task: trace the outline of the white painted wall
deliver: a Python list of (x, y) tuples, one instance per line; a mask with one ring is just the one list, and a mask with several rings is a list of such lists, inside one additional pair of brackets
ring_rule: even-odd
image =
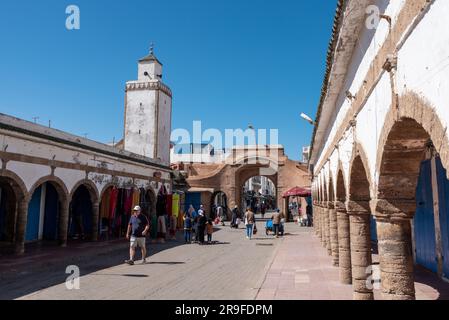
[(170, 140), (171, 130), (172, 108), (172, 99), (168, 95), (161, 91), (159, 93), (159, 122), (157, 127), (158, 133), (158, 146), (156, 158), (161, 159), (162, 163), (166, 165), (170, 165)]
[[(355, 96), (361, 88), (374, 58), (384, 43), (389, 33), (389, 25), (387, 21), (382, 19), (376, 29), (370, 30), (365, 27), (359, 36), (359, 40), (355, 48), (351, 62), (348, 68), (345, 83), (335, 106), (333, 106), (335, 111), (331, 121), (331, 125), (327, 128), (328, 135), (323, 150), (334, 147), (330, 145), (334, 139), (337, 131), (350, 110), (351, 101), (345, 97), (347, 89)], [(396, 0), (392, 1), (384, 0), (377, 0), (377, 5), (385, 10), (383, 13), (393, 18), (392, 22), (393, 26), (397, 19), (397, 17), (406, 0)], [(322, 151), (317, 164), (319, 165), (324, 159), (325, 152)]]
[(449, 1), (441, 0), (436, 0), (424, 18), (418, 25), (399, 52), (398, 59), (398, 88), (401, 95), (408, 91), (414, 91), (429, 101), (435, 108), (444, 126), (447, 126), (449, 122), (449, 82), (448, 78), (449, 72), (449, 29), (448, 25), (449, 11)]
[[(118, 187), (122, 186), (133, 181), (127, 174), (136, 174), (152, 178), (155, 172), (162, 172), (162, 179), (171, 180), (170, 174), (170, 170), (128, 160), (119, 158), (118, 156), (122, 154), (133, 156), (123, 151), (104, 146), (107, 150), (117, 154), (117, 157), (106, 155), (79, 147), (71, 146), (49, 140), (2, 129), (0, 129), (0, 140), (4, 146), (8, 145), (7, 152), (12, 154), (32, 156), (44, 160), (49, 161), (54, 160), (76, 165), (87, 165), (116, 171), (121, 173), (118, 178), (119, 182)], [(8, 161), (6, 169), (18, 175), (25, 185), (29, 192), (38, 180), (51, 174), (51, 167), (48, 165), (35, 164), (17, 161)], [(80, 181), (85, 179), (86, 175), (85, 171), (74, 169), (61, 168), (56, 167), (54, 172), (55, 176), (61, 179), (69, 192), (71, 192), (74, 186)], [(88, 178), (96, 184), (98, 193), (102, 191), (103, 187), (112, 182), (112, 177), (108, 175), (90, 172)], [(16, 123), (15, 120), (3, 115), (0, 118), (0, 122), (5, 123)], [(144, 186), (149, 184), (149, 180), (136, 180), (137, 187)], [(35, 124), (30, 124), (29, 129), (34, 129)], [(52, 135), (54, 136), (59, 133), (55, 130)], [(135, 155), (136, 160), (141, 158)]]
[(157, 91), (148, 89), (146, 90), (138, 90), (128, 91), (126, 95), (127, 99), (126, 104), (125, 133), (125, 150), (151, 158), (156, 158), (155, 149), (155, 144), (154, 140), (155, 136), (155, 130), (157, 130), (156, 117), (156, 97)]
[[(398, 53), (398, 68), (396, 78), (398, 94), (403, 95), (411, 90), (432, 104), (444, 127), (449, 125), (449, 31), (447, 20), (449, 13), (449, 1), (443, 0), (436, 0), (413, 31), (405, 41)], [(360, 143), (367, 155), (369, 168), (369, 174), (373, 182), (377, 185), (378, 177), (376, 170), (379, 138), (392, 102), (391, 82), (389, 73), (385, 72), (356, 118), (357, 124), (355, 133), (350, 127), (345, 133), (339, 143), (338, 156), (333, 152), (329, 160), (317, 174), (316, 188), (320, 188), (324, 184), (328, 185), (330, 175), (332, 174), (334, 185), (339, 161), (343, 167), (345, 182), (349, 180), (349, 166), (353, 153), (355, 140)], [(351, 93), (355, 94), (361, 86), (374, 57), (385, 40), (389, 31), (389, 25), (384, 19), (375, 32), (374, 36), (366, 30), (360, 34), (361, 38), (352, 59), (346, 81), (346, 88), (350, 88)], [(324, 158), (330, 148), (335, 148), (331, 144), (339, 128), (349, 109), (349, 103), (343, 92), (334, 109), (339, 111), (334, 115), (333, 120), (327, 129), (328, 133), (327, 141), (318, 158), (317, 167), (321, 166), (329, 158)], [(405, 0), (383, 0), (377, 2), (385, 5), (385, 14), (391, 17), (394, 25), (401, 10), (405, 4)], [(364, 46), (368, 47), (365, 53), (359, 50)]]

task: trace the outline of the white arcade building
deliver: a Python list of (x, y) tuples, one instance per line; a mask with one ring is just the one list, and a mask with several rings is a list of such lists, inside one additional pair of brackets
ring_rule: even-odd
[[(0, 254), (12, 252), (24, 253), (26, 243), (44, 241), (59, 242), (62, 246), (66, 246), (71, 233), (77, 233), (73, 229), (77, 227), (83, 231), (84, 239), (97, 241), (105, 227), (101, 223), (104, 212), (111, 211), (111, 189), (122, 190), (123, 194), (131, 192), (140, 196), (140, 203), (148, 204), (148, 211), (155, 211), (156, 196), (163, 185), (169, 194), (172, 184), (169, 164), (172, 99), (171, 91), (162, 81), (162, 66), (151, 50), (150, 54), (138, 62), (138, 80), (126, 82), (125, 122), (124, 139), (116, 145), (112, 146), (93, 141), (6, 115), (0, 113)], [(80, 225), (74, 227), (74, 221)]]

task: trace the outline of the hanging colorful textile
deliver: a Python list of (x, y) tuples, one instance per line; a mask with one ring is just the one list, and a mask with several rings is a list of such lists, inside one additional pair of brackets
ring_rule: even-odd
[(140, 193), (139, 189), (135, 188), (133, 189), (133, 193), (132, 208), (133, 208), (138, 205), (140, 205)]
[(128, 216), (131, 215), (133, 200), (133, 189), (126, 189), (124, 192), (125, 196), (124, 197), (124, 214)]
[(114, 219), (116, 211), (118, 196), (119, 191), (118, 189), (114, 187), (111, 191), (110, 197), (109, 214), (109, 219), (112, 220)]
[(172, 197), (172, 215), (174, 215), (177, 219), (179, 214), (180, 195), (178, 194), (173, 194)]
[(108, 188), (104, 193), (104, 194), (101, 201), (100, 216), (100, 218), (104, 218), (109, 219), (110, 213), (109, 215), (110, 209), (110, 204), (111, 188)]
[(172, 209), (173, 199), (173, 195), (167, 195), (166, 198), (166, 211), (169, 217), (173, 216), (172, 215)]

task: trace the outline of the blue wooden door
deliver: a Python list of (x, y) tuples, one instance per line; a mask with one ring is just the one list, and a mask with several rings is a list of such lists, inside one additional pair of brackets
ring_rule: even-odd
[(186, 194), (185, 203), (185, 207), (186, 213), (192, 204), (196, 211), (198, 211), (200, 207), (201, 203), (201, 193), (199, 192), (194, 192), (192, 193), (188, 193)]
[(426, 160), (421, 165), (421, 169), (417, 187), (416, 196), (417, 207), (414, 222), (414, 230), (416, 250), (416, 263), (434, 272), (437, 272), (436, 247), (433, 202), (431, 176), (431, 160)]
[(440, 158), (437, 158), (436, 164), (437, 168), (437, 172), (439, 193), (440, 223), (441, 229), (443, 264), (443, 275), (445, 278), (449, 278), (449, 206), (448, 202), (449, 198), (449, 181), (446, 175), (446, 171), (442, 165)]
[(40, 209), (41, 199), (41, 192), (42, 190), (40, 186), (34, 193), (31, 199), (29, 204), (27, 220), (26, 235), (26, 241), (34, 241), (38, 240), (39, 236)]
[(376, 221), (373, 216), (372, 214), (370, 217), (370, 227), (371, 241), (377, 243), (378, 241), (377, 232), (377, 228)]

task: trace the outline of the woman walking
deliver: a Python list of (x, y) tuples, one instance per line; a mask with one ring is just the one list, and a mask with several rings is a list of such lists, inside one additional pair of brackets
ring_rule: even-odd
[(206, 227), (207, 219), (205, 216), (203, 211), (201, 209), (199, 212), (197, 228), (198, 230), (197, 239), (200, 245), (203, 245), (205, 240), (205, 231)]
[(246, 238), (251, 240), (252, 239), (254, 223), (255, 223), (255, 216), (253, 212), (249, 206), (246, 211), (245, 216), (246, 234)]

